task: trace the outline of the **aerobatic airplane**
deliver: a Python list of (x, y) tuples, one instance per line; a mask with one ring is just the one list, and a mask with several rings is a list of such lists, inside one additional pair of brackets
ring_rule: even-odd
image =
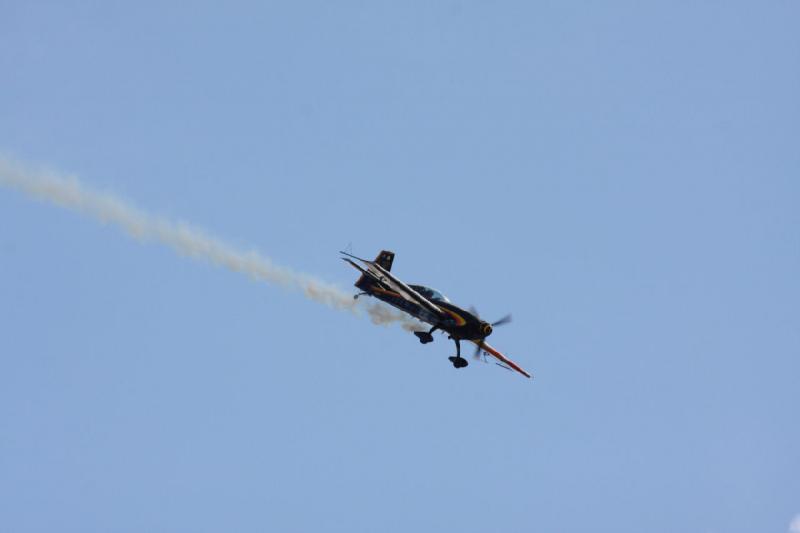
[[(457, 354), (448, 358), (456, 369), (468, 366), (467, 360), (461, 356), (460, 340), (472, 341), (476, 346), (475, 356), (479, 357), (482, 352), (495, 358), (498, 365), (508, 369), (512, 369), (529, 378), (532, 376), (514, 362), (486, 343), (485, 339), (492, 333), (493, 327), (510, 322), (510, 315), (492, 323), (481, 320), (474, 309), (467, 311), (451, 303), (446, 297), (436, 290), (420, 285), (408, 285), (390, 273), (395, 253), (384, 250), (372, 261), (360, 258), (345, 252), (341, 252), (345, 257), (340, 258), (360, 271), (361, 275), (354, 285), (363, 292), (355, 294), (354, 298), (364, 295), (375, 297), (432, 326), (429, 331), (418, 331), (414, 332), (423, 345), (433, 341), (432, 333), (437, 330), (445, 331), (456, 344)], [(356, 263), (353, 259), (362, 263), (364, 267)]]

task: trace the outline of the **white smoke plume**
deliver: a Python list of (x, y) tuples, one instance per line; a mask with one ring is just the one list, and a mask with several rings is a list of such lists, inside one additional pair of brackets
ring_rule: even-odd
[(59, 206), (86, 214), (104, 223), (110, 223), (120, 226), (131, 236), (141, 241), (155, 241), (166, 245), (178, 252), (196, 258), (204, 259), (238, 273), (246, 274), (255, 280), (299, 291), (313, 301), (358, 315), (365, 311), (375, 324), (400, 323), (407, 331), (420, 328), (416, 321), (379, 303), (361, 304), (340, 288), (307, 275), (276, 265), (269, 259), (254, 251), (244, 251), (183, 223), (173, 221), (144, 211), (131, 205), (118, 197), (91, 189), (73, 177), (46, 170), (28, 167), (7, 157), (0, 156), (0, 184), (23, 192), (35, 198), (53, 203)]
[(788, 528), (789, 533), (800, 533), (800, 514), (797, 514), (792, 520), (789, 525), (789, 530)]

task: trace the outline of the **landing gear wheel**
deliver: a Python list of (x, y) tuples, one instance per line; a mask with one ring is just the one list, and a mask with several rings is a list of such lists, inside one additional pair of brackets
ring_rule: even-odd
[(413, 333), (419, 338), (420, 342), (420, 343), (425, 344), (432, 342), (434, 340), (432, 335), (428, 332), (420, 332), (418, 331)]
[(456, 369), (462, 368), (468, 366), (468, 361), (462, 357), (458, 356), (452, 356), (448, 358)]

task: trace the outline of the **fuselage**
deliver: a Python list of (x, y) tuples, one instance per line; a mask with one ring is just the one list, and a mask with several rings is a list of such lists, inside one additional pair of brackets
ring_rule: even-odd
[(365, 279), (362, 284), (356, 285), (364, 292), (396, 308), (413, 316), (421, 321), (429, 324), (447, 332), (451, 337), (466, 340), (477, 340), (485, 337), (485, 330), (486, 324), (473, 314), (453, 304), (437, 291), (421, 285), (407, 285), (412, 289), (429, 300), (444, 312), (447, 318), (442, 318), (415, 303), (404, 298), (399, 294), (391, 289), (371, 280)]
[(343, 260), (362, 273), (355, 285), (366, 295), (372, 296), (434, 327), (428, 332), (415, 331), (414, 333), (424, 344), (432, 341), (431, 333), (438, 329), (445, 331), (455, 341), (457, 352), (456, 356), (448, 358), (457, 369), (467, 366), (467, 362), (460, 354), (460, 340), (472, 341), (480, 351), (495, 358), (502, 367), (515, 370), (530, 379), (531, 375), (501, 353), (484, 341), (492, 332), (492, 326), (510, 321), (510, 315), (492, 324), (483, 321), (472, 312), (467, 311), (453, 304), (438, 291), (421, 285), (408, 285), (390, 273), (395, 253), (384, 249), (374, 261), (368, 261), (343, 251)]

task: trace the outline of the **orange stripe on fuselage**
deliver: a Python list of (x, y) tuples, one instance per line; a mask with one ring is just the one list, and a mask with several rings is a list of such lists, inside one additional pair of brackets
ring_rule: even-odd
[(399, 298), (403, 297), (399, 294), (395, 292), (376, 287), (371, 289), (374, 292), (383, 294)]
[[(456, 327), (460, 327), (466, 324), (467, 320), (457, 313), (441, 305), (441, 310), (452, 317), (456, 323)], [(387, 290), (377, 287), (371, 289), (373, 292), (386, 295), (404, 299), (401, 295), (393, 291)]]
[(467, 322), (462, 316), (447, 308), (441, 305), (441, 309), (452, 317), (456, 322), (456, 326), (459, 327), (465, 325)]

